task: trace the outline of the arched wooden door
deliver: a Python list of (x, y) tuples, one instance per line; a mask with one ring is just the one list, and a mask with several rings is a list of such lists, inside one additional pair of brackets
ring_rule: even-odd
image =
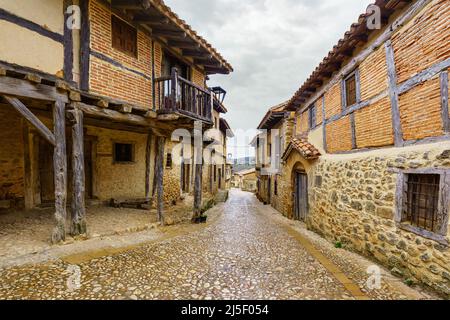
[(294, 217), (296, 220), (305, 221), (308, 215), (309, 210), (308, 199), (308, 178), (306, 173), (302, 172), (295, 172), (294, 187)]

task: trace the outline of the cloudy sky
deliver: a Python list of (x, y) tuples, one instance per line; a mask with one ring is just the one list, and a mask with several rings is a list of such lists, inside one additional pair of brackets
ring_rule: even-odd
[(233, 128), (245, 130), (256, 128), (268, 108), (289, 99), (344, 34), (373, 0), (164, 0), (182, 19), (187, 21), (197, 32), (208, 40), (234, 67), (234, 73), (226, 76), (212, 76), (210, 86), (221, 85), (228, 93), (225, 103), (230, 111), (225, 117)]

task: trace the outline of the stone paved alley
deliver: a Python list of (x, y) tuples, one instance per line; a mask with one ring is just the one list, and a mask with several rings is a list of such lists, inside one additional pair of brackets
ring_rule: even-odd
[[(300, 223), (286, 220), (269, 207), (261, 205), (252, 194), (232, 189), (229, 201), (211, 210), (208, 224), (203, 226), (190, 226), (190, 231), (177, 233), (176, 228), (163, 240), (132, 247), (118, 253), (88, 254), (65, 258), (37, 265), (29, 265), (0, 270), (0, 299), (427, 299), (433, 296), (405, 285), (399, 280), (383, 272), (381, 289), (371, 290), (366, 289), (367, 274), (366, 270), (372, 263), (352, 253), (334, 247), (317, 236), (305, 230)], [(77, 266), (81, 272), (80, 287), (67, 287), (68, 279), (75, 279)]]

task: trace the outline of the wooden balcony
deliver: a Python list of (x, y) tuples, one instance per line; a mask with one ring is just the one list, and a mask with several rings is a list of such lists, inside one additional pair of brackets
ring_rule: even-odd
[(210, 91), (199, 86), (179, 76), (176, 69), (172, 69), (172, 76), (168, 76), (157, 78), (154, 83), (155, 89), (156, 107), (159, 114), (176, 114), (211, 124), (212, 122), (212, 111), (214, 98), (214, 94)]

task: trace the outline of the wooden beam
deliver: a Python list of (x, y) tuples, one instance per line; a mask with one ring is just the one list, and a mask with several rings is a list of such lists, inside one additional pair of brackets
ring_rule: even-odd
[(59, 92), (55, 87), (42, 84), (33, 84), (26, 80), (19, 79), (8, 77), (0, 77), (0, 95), (8, 95), (21, 97), (53, 102), (58, 100), (67, 103), (68, 99), (67, 94)]
[(449, 134), (450, 130), (450, 120), (449, 111), (448, 100), (449, 96), (448, 83), (449, 82), (448, 71), (443, 71), (440, 76), (441, 96), (441, 108), (443, 123), (444, 132)]
[(209, 60), (213, 60), (213, 56), (204, 52), (196, 50), (193, 50), (185, 49), (182, 51), (184, 56), (187, 56), (197, 58), (201, 58)]
[(85, 178), (84, 155), (84, 137), (83, 116), (83, 112), (78, 109), (74, 109), (67, 112), (72, 122), (72, 161), (73, 183), (71, 231), (71, 236), (79, 236), (87, 233), (86, 215), (85, 196)]
[(163, 196), (164, 190), (164, 165), (165, 147), (166, 137), (157, 137), (157, 151), (156, 160), (155, 177), (156, 181), (157, 201), (157, 208), (158, 218), (162, 225), (166, 224), (165, 223), (164, 206), (164, 200)]
[(32, 209), (34, 205), (34, 199), (32, 178), (32, 167), (30, 139), (30, 132), (29, 127), (27, 122), (26, 122), (22, 118), (23, 139), (24, 161), (24, 191), (25, 205), (25, 209), (28, 210)]
[(170, 30), (159, 28), (152, 28), (152, 34), (156, 35), (157, 36), (162, 36), (168, 38), (172, 38), (178, 40), (182, 40), (187, 38), (187, 36), (186, 32), (175, 30)]
[(90, 83), (89, 84), (90, 74), (90, 41), (91, 41), (90, 37), (89, 0), (80, 0), (81, 18), (81, 25), (80, 40), (81, 44), (80, 51), (80, 89), (84, 91), (89, 91)]
[(192, 222), (195, 222), (197, 218), (201, 217), (202, 211), (201, 213), (202, 205), (202, 189), (203, 167), (203, 152), (202, 137), (201, 130), (197, 129), (194, 129), (194, 204)]
[(404, 141), (403, 138), (399, 106), (399, 96), (397, 84), (397, 75), (396, 71), (395, 62), (394, 52), (391, 41), (389, 39), (385, 44), (386, 57), (387, 69), (388, 71), (389, 95), (391, 103), (392, 121), (393, 128), (394, 132), (394, 136), (395, 146), (403, 146)]
[(182, 49), (201, 49), (201, 45), (196, 43), (191, 40), (188, 40), (188, 38), (185, 40), (169, 40), (168, 42), (168, 46), (170, 47), (174, 47)]
[(150, 200), (151, 198), (150, 182), (151, 178), (151, 157), (152, 151), (151, 153), (152, 147), (152, 135), (150, 132), (147, 136), (146, 149), (146, 164), (145, 185), (145, 196), (147, 200)]
[(128, 10), (136, 10), (149, 9), (151, 5), (149, 0), (111, 0), (111, 4), (114, 8)]
[(55, 207), (55, 215), (56, 225), (52, 234), (52, 243), (58, 243), (64, 241), (66, 237), (66, 222), (67, 214), (66, 210), (67, 198), (67, 164), (66, 147), (65, 124), (65, 103), (58, 101), (54, 104), (53, 116), (55, 141), (54, 158)]
[(144, 117), (136, 115), (130, 114), (125, 114), (114, 110), (97, 107), (78, 102), (73, 102), (72, 106), (81, 110), (86, 114), (90, 116), (102, 118), (111, 120), (117, 122), (121, 122), (134, 125), (148, 127), (152, 124), (150, 121)]
[(170, 20), (166, 17), (159, 14), (155, 14), (145, 13), (147, 14), (143, 15), (134, 16), (133, 21), (134, 23), (141, 24), (151, 25), (155, 24), (160, 25), (165, 25), (169, 24)]
[(45, 139), (51, 144), (55, 146), (56, 144), (54, 135), (31, 111), (19, 100), (17, 98), (4, 95), (3, 98), (32, 125), (33, 125), (42, 136)]

